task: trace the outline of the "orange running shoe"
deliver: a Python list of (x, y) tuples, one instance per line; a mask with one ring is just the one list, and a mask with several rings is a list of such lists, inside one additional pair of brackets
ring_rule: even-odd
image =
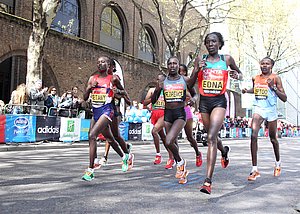
[(186, 171), (186, 160), (184, 160), (184, 163), (180, 166), (179, 167), (177, 163), (177, 170), (175, 176), (175, 177), (179, 179), (180, 178), (181, 178), (185, 175)]
[(200, 153), (197, 157), (196, 155), (196, 165), (197, 167), (201, 167), (203, 162), (202, 159), (202, 155), (200, 151)]
[(222, 168), (227, 168), (227, 167), (229, 163), (229, 157), (228, 155), (230, 151), (230, 147), (228, 146), (224, 146), (224, 150), (226, 150), (226, 152), (223, 157), (223, 153), (221, 159), (221, 164)]
[(280, 176), (281, 172), (281, 167), (280, 166), (276, 167), (275, 165), (274, 172), (274, 176), (276, 177)]
[(133, 167), (134, 158), (134, 154), (132, 153), (128, 154), (130, 155), (128, 161), (128, 171), (132, 169)]
[(153, 163), (156, 165), (160, 164), (162, 161), (162, 156), (160, 155), (156, 155), (155, 159)]
[(248, 177), (248, 181), (255, 181), (256, 179), (256, 178), (260, 177), (260, 173), (257, 171), (253, 171), (253, 173), (252, 171)]
[(200, 189), (200, 193), (201, 192), (208, 194), (211, 194), (211, 183), (212, 185), (211, 179), (207, 178), (206, 178), (203, 184)]
[(175, 167), (175, 163), (174, 159), (168, 159), (166, 166), (165, 164), (165, 169), (172, 169), (173, 167), (174, 165)]
[(183, 184), (187, 183), (187, 177), (189, 173), (189, 172), (187, 169), (183, 176), (179, 179), (179, 184)]

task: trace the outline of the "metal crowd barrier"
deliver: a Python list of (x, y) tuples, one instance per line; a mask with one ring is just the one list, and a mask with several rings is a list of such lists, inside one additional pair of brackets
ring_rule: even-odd
[(73, 118), (78, 116), (78, 109), (65, 108), (57, 107), (50, 107), (48, 112), (48, 116), (57, 116), (68, 117)]
[(47, 113), (48, 111), (48, 110), (47, 106), (34, 105), (22, 104), (6, 104), (4, 107), (4, 114), (24, 114), (43, 115)]

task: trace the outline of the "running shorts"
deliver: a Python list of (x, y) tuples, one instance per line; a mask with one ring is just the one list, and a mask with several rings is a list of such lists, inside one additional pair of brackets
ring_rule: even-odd
[(205, 96), (200, 95), (199, 112), (204, 113), (208, 113), (210, 114), (212, 112), (214, 108), (218, 107), (225, 108), (226, 110), (227, 106), (227, 100), (224, 94), (221, 94), (223, 95), (211, 97)]
[(106, 104), (98, 108), (93, 107), (93, 117), (95, 121), (96, 122), (97, 122), (99, 118), (103, 115), (108, 119), (109, 119), (111, 122), (114, 115), (114, 111), (113, 106), (111, 103), (107, 103), (109, 104)]
[(191, 110), (191, 107), (188, 105), (184, 107), (186, 114), (186, 120), (193, 119), (193, 114)]
[(178, 119), (182, 119), (182, 120), (186, 121), (186, 113), (184, 109), (184, 107), (179, 107), (181, 108), (169, 109), (165, 109), (164, 117), (164, 121), (171, 123), (175, 123), (173, 122)]
[(152, 110), (151, 115), (151, 123), (154, 125), (157, 123), (158, 119), (164, 116), (164, 109), (155, 109), (157, 110)]
[(253, 113), (259, 114), (261, 117), (270, 122), (273, 121), (277, 120), (278, 118), (277, 109), (276, 105), (273, 106), (265, 108), (257, 107), (259, 106), (254, 106), (254, 110)]

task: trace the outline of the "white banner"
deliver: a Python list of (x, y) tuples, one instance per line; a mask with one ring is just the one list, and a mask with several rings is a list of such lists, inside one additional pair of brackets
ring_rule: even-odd
[(67, 142), (80, 141), (81, 122), (81, 119), (77, 118), (71, 118), (61, 117), (60, 137), (59, 140), (62, 141)]
[(153, 140), (153, 137), (151, 133), (153, 128), (153, 125), (150, 123), (142, 123), (142, 140), (149, 140), (149, 141)]

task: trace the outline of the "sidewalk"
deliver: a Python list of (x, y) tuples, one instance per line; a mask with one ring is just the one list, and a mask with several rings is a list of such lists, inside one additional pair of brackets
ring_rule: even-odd
[[(88, 141), (70, 142), (55, 142), (51, 141), (45, 142), (40, 141), (42, 142), (24, 143), (6, 143), (8, 144), (2, 143), (0, 145), (0, 152), (15, 151), (37, 150), (52, 149), (56, 149), (75, 148), (79, 148), (84, 147), (88, 148)], [(126, 141), (136, 145), (153, 144), (153, 141)], [(230, 141), (235, 140), (233, 141), (239, 140), (250, 139), (248, 138), (223, 138), (222, 141)], [(179, 139), (178, 143), (190, 143), (185, 139)], [(104, 145), (104, 142), (100, 142), (101, 145)], [(202, 142), (197, 144), (202, 146)]]

